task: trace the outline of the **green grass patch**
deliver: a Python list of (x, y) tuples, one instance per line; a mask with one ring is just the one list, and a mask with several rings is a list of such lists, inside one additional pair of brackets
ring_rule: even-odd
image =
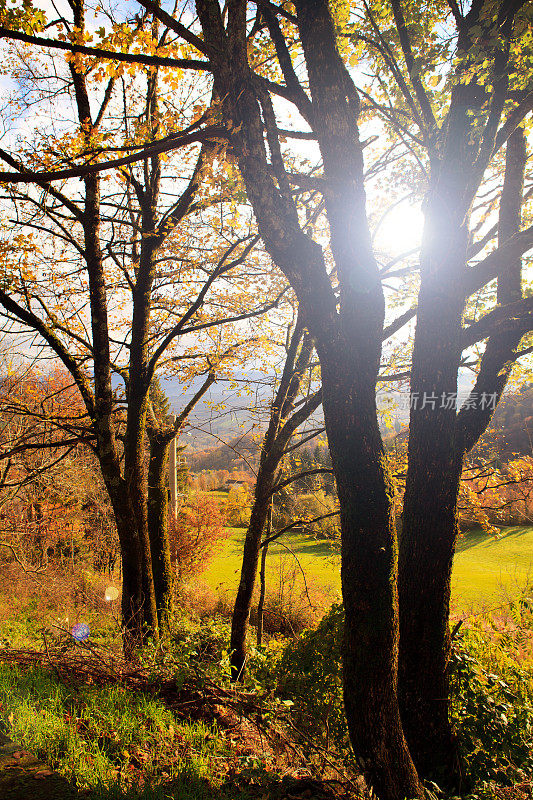
[(181, 723), (159, 700), (142, 693), (131, 691), (120, 685), (97, 687), (84, 685), (76, 687), (65, 685), (50, 673), (39, 669), (22, 670), (12, 665), (0, 664), (0, 713), (3, 727), (9, 737), (43, 759), (81, 789), (89, 790), (90, 798), (137, 798), (159, 800), (170, 797), (182, 800), (208, 800), (219, 782), (220, 765), (228, 756), (227, 745), (214, 729), (201, 722)]
[[(493, 537), (480, 530), (474, 530), (461, 536), (454, 563), (453, 580), (453, 596), (456, 605), (462, 608), (489, 603), (507, 592), (514, 594), (533, 577), (533, 526), (504, 529), (498, 538)], [(334, 595), (340, 593), (340, 579), (339, 558), (328, 541), (294, 533), (283, 538), (284, 547), (277, 542), (270, 545), (267, 565), (269, 586), (274, 586), (292, 570), (296, 570), (296, 580), (301, 580), (301, 570), (311, 582)], [(212, 588), (233, 594), (238, 586), (245, 529), (233, 527), (225, 544), (202, 577)]]
[(458, 543), (453, 572), (453, 594), (456, 604), (461, 607), (490, 603), (501, 598), (506, 593), (513, 596), (533, 578), (533, 526), (519, 526), (503, 529), (498, 537), (490, 536), (479, 530), (474, 530), (461, 536)]
[[(328, 540), (318, 540), (300, 533), (288, 533), (281, 541), (272, 543), (269, 548), (267, 560), (268, 580), (271, 585), (294, 571), (296, 581), (302, 581), (302, 574), (325, 590), (337, 594), (340, 590), (340, 560)], [(239, 581), (242, 559), (242, 552), (246, 528), (230, 528), (230, 534), (223, 547), (203, 574), (202, 579), (215, 589), (226, 590), (232, 593), (236, 590)]]

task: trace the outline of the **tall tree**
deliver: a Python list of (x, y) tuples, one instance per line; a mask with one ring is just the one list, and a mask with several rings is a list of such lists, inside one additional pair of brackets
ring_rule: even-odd
[[(262, 3), (259, 12), (274, 45), (285, 84), (275, 87), (253, 76), (248, 54), (246, 3), (236, 0), (227, 4), (227, 23), (215, 2), (198, 0), (197, 7), (205, 42), (198, 46), (209, 58), (224, 115), (232, 129), (231, 142), (267, 249), (292, 283), (315, 342), (322, 369), (324, 413), (341, 508), (342, 544), (342, 584), (346, 618), (344, 654), (345, 704), (351, 738), (369, 780), (379, 795), (390, 798), (420, 795), (421, 785), (404, 736), (397, 698), (397, 649), (399, 634), (397, 586), (397, 541), (391, 511), (390, 479), (377, 423), (375, 400), (384, 316), (384, 297), (366, 218), (363, 161), (357, 126), (361, 104), (359, 94), (339, 54), (333, 20), (327, 4), (319, 0), (297, 0), (295, 23), (305, 59), (310, 97), (298, 80), (278, 17), (288, 15)], [(475, 268), (476, 280), (467, 268), (469, 211), (494, 152), (531, 108), (528, 95), (511, 108), (508, 122), (499, 127), (507, 97), (510, 42), (519, 5), (511, 9), (476, 3), (469, 18), (457, 18), (459, 59), (450, 107), (440, 128), (417, 70), (402, 9), (396, 2), (391, 8), (410, 86), (399, 68), (394, 76), (410, 107), (430, 155), (431, 187), (426, 215), (428, 230), (421, 264), (426, 263), (430, 290), (423, 284), (419, 298), (417, 340), (414, 353), (413, 388), (438, 394), (456, 391), (457, 372), (468, 335), (461, 331), (461, 316), (468, 296), (498, 273), (489, 271), (514, 251), (518, 255), (532, 245), (531, 231), (510, 240)], [(322, 182), (338, 285), (331, 285), (322, 250), (302, 232), (292, 200), (288, 172), (284, 164), (270, 90), (291, 99), (318, 139), (323, 165)], [(446, 472), (456, 415), (445, 408), (434, 416), (422, 461), (444, 489), (436, 505), (453, 507), (459, 481)], [(403, 709), (415, 759), (424, 777), (436, 764), (449, 769), (452, 748), (435, 750), (431, 766), (422, 757), (408, 719), (416, 699), (409, 699)], [(530, 302), (500, 313), (521, 337), (531, 324)], [(473, 49), (475, 65), (482, 49), (494, 72), (480, 108)], [(429, 625), (447, 618), (446, 598), (441, 594), (436, 603), (420, 610)], [(478, 43), (490, 31), (498, 43), (482, 48)], [(403, 608), (403, 617), (414, 616), (407, 599)], [(453, 546), (447, 550), (445, 569), (449, 570)], [(378, 27), (377, 44), (387, 51)], [(432, 333), (421, 343), (425, 324)], [(408, 489), (406, 527), (410, 526)]]
[[(461, 774), (456, 739), (449, 722), (448, 664), (450, 655), (449, 613), (452, 564), (458, 530), (458, 495), (464, 457), (488, 426), (496, 403), (504, 389), (524, 333), (532, 327), (531, 300), (522, 303), (521, 257), (504, 259), (497, 274), (497, 307), (493, 314), (505, 313), (492, 334), (490, 328), (480, 332), (461, 330), (469, 277), (466, 262), (465, 220), (450, 219), (451, 198), (448, 194), (444, 210), (440, 196), (440, 208), (427, 212), (436, 227), (436, 214), (442, 228), (451, 223), (455, 239), (451, 239), (449, 227), (441, 235), (457, 243), (457, 263), (449, 263), (455, 248), (446, 252), (438, 236), (424, 250), (421, 259), (421, 286), (410, 389), (419, 402), (412, 404), (409, 438), (408, 466), (400, 557), (400, 694), (404, 727), (421, 772), (443, 783)], [(498, 232), (499, 245), (503, 245), (520, 230), (520, 213), (527, 156), (525, 134), (520, 127), (508, 138), (504, 180), (500, 204)], [(431, 398), (456, 397), (459, 360), (472, 332), (475, 340), (488, 337), (472, 393), (458, 413), (454, 403), (433, 403)], [(449, 269), (457, 271), (459, 281), (449, 281)], [(526, 309), (526, 317), (520, 316), (520, 307)], [(465, 183), (454, 188), (464, 192)], [(467, 219), (468, 207), (461, 206)], [(479, 321), (482, 327), (489, 321)]]
[(236, 679), (241, 678), (245, 669), (247, 631), (256, 579), (261, 543), (277, 482), (279, 467), (294, 434), (298, 429), (320, 405), (321, 395), (319, 390), (307, 394), (295, 408), (306, 372), (309, 368), (314, 348), (311, 336), (305, 331), (302, 320), (298, 319), (291, 334), (284, 367), (271, 407), (268, 425), (263, 440), (254, 491), (254, 498), (244, 544), (240, 580), (233, 609), (230, 648), (232, 670)]
[[(186, 176), (183, 190), (169, 199), (160, 189), (165, 176), (159, 151), (139, 159), (138, 169), (127, 162), (111, 183), (103, 182), (98, 170), (84, 177), (81, 192), (74, 183), (38, 196), (33, 188), (8, 194), (21, 230), (39, 229), (45, 240), (25, 270), (6, 268), (0, 298), (6, 318), (36, 333), (69, 370), (83, 398), (94, 437), (93, 444), (114, 511), (123, 559), (122, 615), (127, 650), (149, 635), (158, 636), (158, 619), (169, 605), (170, 586), (161, 589), (160, 568), (166, 550), (161, 528), (153, 519), (161, 520), (164, 512), (149, 494), (144, 454), (150, 383), (158, 368), (176, 375), (175, 365), (188, 365), (181, 374), (207, 374), (202, 387), (180, 415), (176, 435), (194, 405), (212, 383), (214, 370), (224, 361), (243, 361), (250, 349), (230, 331), (221, 334), (222, 322), (244, 322), (264, 310), (258, 285), (248, 292), (247, 286), (232, 274), (246, 261), (250, 282), (255, 272), (252, 253), (257, 238), (252, 230), (237, 237), (219, 220), (224, 197), (210, 188), (200, 197), (202, 172), (215, 152), (214, 145), (184, 156), (180, 164)], [(128, 150), (149, 146), (171, 115), (168, 105), (160, 112), (157, 67), (142, 71), (121, 85), (124, 104), (118, 100), (116, 75), (106, 81), (102, 100), (97, 64), (87, 65), (70, 56), (59, 82), (73, 99), (78, 119), (78, 130), (17, 155), (2, 151), (2, 159), (23, 176), (36, 161), (92, 156), (112, 140)], [(73, 38), (84, 38), (85, 24), (83, 0), (71, 0)], [(219, 201), (215, 223), (208, 213), (209, 206)], [(199, 337), (196, 351), (185, 338), (193, 334)], [(138, 124), (129, 129), (133, 110), (139, 110)], [(220, 298), (215, 296), (216, 280), (224, 281)], [(144, 72), (145, 94), (139, 91)], [(150, 34), (157, 39), (157, 25)], [(251, 301), (251, 290), (259, 303)], [(195, 214), (194, 227), (188, 221)]]
[[(296, 76), (277, 18), (265, 5), (265, 17), (277, 46), (289, 94), (317, 137), (323, 161), (324, 198), (329, 221), (337, 287), (332, 284), (322, 248), (301, 229), (282, 155), (271, 98), (263, 83), (253, 78), (248, 58), (246, 4), (237, 0), (227, 5), (227, 26), (223, 21), (219, 6), (210, 0), (199, 0), (197, 8), (223, 114), (233, 127), (231, 140), (264, 243), (294, 288), (321, 362), (323, 409), (339, 497), (342, 535), (342, 587), (346, 618), (344, 653), (345, 705), (352, 743), (377, 794), (393, 798), (421, 796), (422, 790), (403, 735), (396, 693), (398, 622), (397, 584), (397, 538), (391, 510), (391, 482), (378, 425), (375, 396), (384, 321), (384, 297), (366, 218), (363, 161), (357, 123), (359, 104), (357, 93), (338, 52), (333, 22), (326, 2), (296, 2), (297, 24), (306, 62), (311, 98), (307, 95)], [(265, 125), (270, 159), (262, 132)]]

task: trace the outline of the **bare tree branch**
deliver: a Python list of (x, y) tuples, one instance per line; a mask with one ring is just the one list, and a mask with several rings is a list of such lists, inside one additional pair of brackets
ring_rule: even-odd
[(47, 183), (52, 181), (78, 177), (83, 177), (144, 160), (158, 154), (170, 151), (179, 147), (197, 142), (203, 142), (227, 138), (227, 130), (218, 126), (211, 126), (201, 130), (188, 133), (183, 132), (175, 134), (147, 147), (140, 152), (120, 158), (105, 162), (93, 164), (87, 164), (63, 170), (38, 172), (25, 170), (20, 174), (8, 172), (0, 172), (0, 183)]

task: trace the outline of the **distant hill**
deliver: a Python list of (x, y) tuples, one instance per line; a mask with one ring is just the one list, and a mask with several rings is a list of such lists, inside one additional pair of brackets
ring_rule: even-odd
[[(250, 435), (252, 431), (257, 434), (267, 426), (268, 401), (272, 395), (272, 376), (255, 371), (238, 373), (233, 381), (219, 381), (212, 385), (207, 393), (191, 414), (180, 443), (187, 445), (186, 455), (192, 471), (200, 471), (206, 469), (246, 469), (232, 449), (241, 447), (255, 458), (257, 454), (257, 447)], [(499, 432), (501, 448), (508, 452), (531, 453), (532, 430), (524, 420), (533, 415), (533, 386), (519, 395), (506, 397), (499, 405), (494, 418), (494, 426)], [(393, 430), (397, 433), (404, 429), (409, 419), (409, 391), (390, 390), (384, 387), (378, 393), (378, 407), (392, 420)], [(161, 379), (160, 384), (168, 398), (173, 412), (178, 414), (202, 384), (203, 379), (197, 378), (185, 392), (177, 381)], [(463, 370), (458, 377), (458, 403), (462, 402), (467, 396), (472, 386), (472, 375)], [(313, 417), (314, 423), (322, 423), (322, 413), (320, 408)], [(383, 422), (383, 433), (389, 438), (392, 432)], [(240, 441), (242, 445), (236, 446), (235, 441)], [(504, 427), (507, 432), (504, 437), (502, 431)]]
[[(235, 438), (246, 434), (264, 423), (268, 400), (272, 393), (270, 378), (262, 373), (250, 372), (237, 374), (235, 381), (222, 380), (213, 384), (192, 412), (180, 443), (188, 445), (188, 452), (206, 451), (218, 447), (221, 439), (228, 443)], [(171, 380), (160, 380), (160, 385), (169, 400), (173, 413), (178, 414), (195, 394), (203, 383), (203, 378), (197, 378), (185, 392), (179, 382)]]
[(244, 471), (251, 472), (250, 466), (256, 466), (260, 445), (256, 439), (249, 434), (234, 437), (226, 444), (193, 452), (186, 456), (190, 472), (200, 472), (206, 470), (228, 470), (229, 472)]

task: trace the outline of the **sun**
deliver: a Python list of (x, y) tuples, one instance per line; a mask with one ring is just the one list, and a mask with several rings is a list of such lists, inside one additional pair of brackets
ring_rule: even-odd
[(374, 238), (375, 248), (393, 257), (413, 251), (420, 247), (424, 222), (424, 216), (419, 205), (411, 205), (405, 202), (395, 206), (381, 218), (381, 222), (378, 223)]

